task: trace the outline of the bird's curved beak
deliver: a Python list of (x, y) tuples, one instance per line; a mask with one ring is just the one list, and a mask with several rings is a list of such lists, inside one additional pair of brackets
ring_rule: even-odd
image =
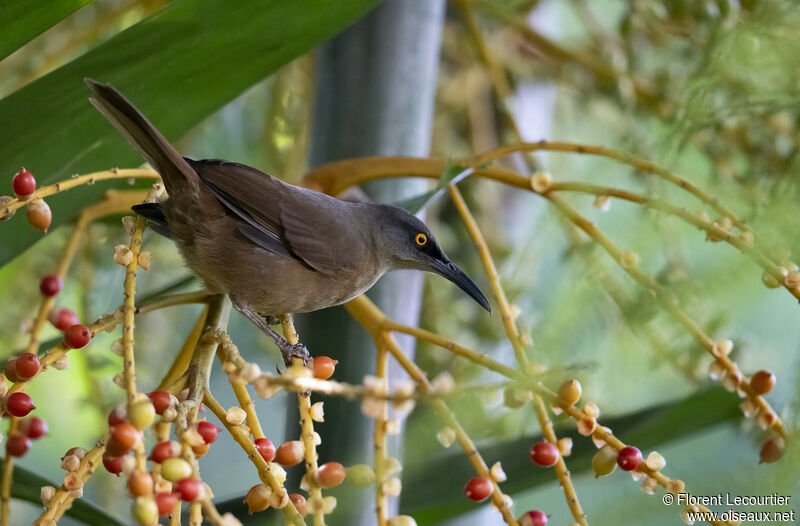
[(446, 278), (455, 284), (472, 298), (491, 314), (492, 308), (488, 300), (476, 284), (459, 268), (453, 263), (449, 261), (442, 261), (437, 259), (433, 261), (432, 265), (435, 272)]

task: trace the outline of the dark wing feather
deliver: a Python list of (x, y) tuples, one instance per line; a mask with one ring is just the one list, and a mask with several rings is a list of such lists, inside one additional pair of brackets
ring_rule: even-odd
[(349, 214), (353, 205), (315, 191), (290, 185), (251, 167), (237, 163), (218, 160), (195, 161), (187, 159), (202, 180), (225, 206), (245, 222), (239, 229), (249, 240), (274, 253), (299, 259), (308, 266), (325, 274), (331, 274), (354, 267), (363, 253), (364, 243), (362, 232), (353, 232)]
[(317, 271), (330, 275), (343, 271), (355, 270), (367, 252), (366, 227), (360, 223), (358, 214), (353, 214), (354, 208), (360, 205), (342, 201), (328, 195), (305, 188), (293, 187), (291, 192), (287, 192), (281, 204), (281, 221), (284, 231), (284, 235), (293, 251)]

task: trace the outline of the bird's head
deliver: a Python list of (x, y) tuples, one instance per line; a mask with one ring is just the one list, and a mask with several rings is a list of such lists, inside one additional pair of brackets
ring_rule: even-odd
[(380, 205), (377, 209), (378, 214), (376, 224), (378, 232), (377, 242), (382, 245), (382, 251), (389, 256), (391, 268), (410, 268), (439, 274), (454, 283), (491, 314), (492, 310), (488, 300), (476, 284), (447, 257), (429, 228), (418, 218), (404, 209), (388, 205)]

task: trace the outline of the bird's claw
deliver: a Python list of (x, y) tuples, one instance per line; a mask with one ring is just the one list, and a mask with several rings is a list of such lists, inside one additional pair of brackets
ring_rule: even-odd
[(288, 367), (292, 365), (293, 358), (297, 357), (302, 359), (305, 366), (311, 360), (311, 356), (306, 346), (301, 343), (293, 344), (289, 344), (287, 341), (286, 345), (281, 347), (281, 352), (283, 356), (285, 364)]

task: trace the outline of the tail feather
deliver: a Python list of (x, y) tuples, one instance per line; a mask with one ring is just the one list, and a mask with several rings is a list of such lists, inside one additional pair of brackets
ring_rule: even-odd
[(198, 188), (198, 176), (185, 160), (141, 112), (117, 90), (110, 85), (105, 85), (86, 77), (85, 82), (96, 97), (89, 100), (163, 178), (168, 193), (185, 192), (197, 193)]

